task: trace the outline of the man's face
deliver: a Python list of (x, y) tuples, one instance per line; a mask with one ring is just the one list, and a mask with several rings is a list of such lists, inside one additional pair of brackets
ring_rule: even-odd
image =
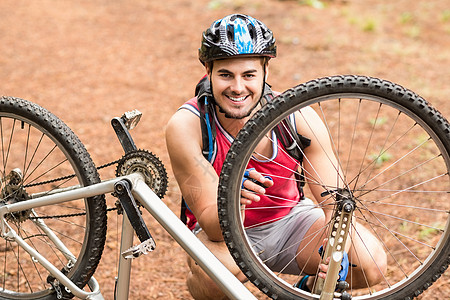
[(214, 97), (217, 104), (227, 118), (242, 119), (250, 115), (253, 110), (260, 100), (264, 81), (264, 69), (262, 59), (258, 57), (252, 58), (233, 58), (214, 61), (212, 70), (207, 67), (207, 71), (212, 83), (212, 88)]

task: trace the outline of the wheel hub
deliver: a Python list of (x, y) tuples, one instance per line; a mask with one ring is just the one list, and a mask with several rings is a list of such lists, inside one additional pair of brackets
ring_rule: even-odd
[[(31, 198), (26, 191), (23, 186), (23, 177), (21, 169), (16, 168), (11, 171), (4, 179), (5, 185), (1, 191), (1, 205), (11, 204), (23, 201), (29, 200)], [(31, 212), (31, 209), (25, 210), (8, 214), (6, 215), (6, 219), (10, 221), (21, 222), (25, 221), (29, 216)]]

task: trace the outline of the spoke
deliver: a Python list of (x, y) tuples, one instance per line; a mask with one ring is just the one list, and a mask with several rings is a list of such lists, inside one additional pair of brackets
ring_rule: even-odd
[[(365, 268), (361, 268), (361, 272), (362, 272), (365, 283), (369, 290), (369, 293), (372, 294), (372, 292), (369, 287), (370, 287), (366, 273), (364, 269)], [(351, 225), (356, 235), (358, 235), (359, 238), (362, 242), (367, 251), (368, 251), (366, 244), (364, 243), (362, 238), (352, 222)], [(362, 265), (362, 263), (359, 252), (358, 251), (354, 251), (356, 254), (356, 258), (359, 265)], [(350, 238), (351, 244), (354, 248), (355, 249), (354, 239), (350, 233)], [(387, 279), (385, 278), (383, 273), (381, 272), (380, 272), (385, 280), (385, 281), (389, 286), (389, 283)], [(374, 261), (373, 257), (371, 255), (372, 261)], [(377, 267), (379, 266), (375, 263), (377, 266)]]
[[(57, 145), (54, 145), (51, 150), (46, 153), (45, 157), (42, 159), (41, 160), (27, 176), (28, 177), (24, 177), (24, 181), (28, 180), (28, 179), (46, 160), (53, 152), (56, 148), (57, 150)], [(44, 175), (40, 175), (38, 178), (42, 176)], [(36, 180), (35, 178), (32, 182)]]
[[(427, 211), (431, 213), (443, 213), (447, 214), (450, 212), (447, 210), (440, 209), (434, 208), (422, 207), (418, 206), (406, 205), (402, 204), (390, 203), (376, 201), (372, 200), (366, 200), (357, 198), (359, 199), (356, 200), (362, 203), (373, 204), (391, 206), (397, 207), (408, 208), (416, 210), (420, 210)], [(443, 193), (448, 194), (447, 190), (442, 192)]]
[[(293, 172), (293, 174), (301, 175), (298, 171), (294, 170), (291, 169), (275, 161), (272, 161), (272, 162), (280, 167)], [(308, 177), (305, 175), (305, 179), (310, 179), (315, 184), (323, 186), (320, 182), (316, 181), (314, 178)], [(267, 175), (285, 179), (288, 180), (293, 180), (298, 181), (297, 179), (293, 178), (284, 178), (280, 176), (268, 174), (265, 175)], [(269, 160), (270, 158), (264, 155), (257, 152), (253, 152), (257, 155), (261, 157), (266, 160)], [(309, 175), (309, 173), (302, 167), (304, 166), (298, 166), (300, 167), (306, 172), (304, 173), (308, 173), (307, 175)], [(285, 151), (283, 149), (279, 148), (281, 151)], [(295, 159), (291, 158), (289, 158), (293, 160)]]
[(29, 123), (28, 125), (27, 138), (25, 150), (24, 156), (23, 169), (24, 175), (22, 176), (25, 176), (26, 165), (28, 154), (28, 150), (29, 146), (30, 138), (31, 125)]
[[(435, 251), (435, 247), (433, 246), (418, 240), (412, 237), (401, 233), (392, 229), (390, 231), (396, 235), (399, 236), (403, 237), (409, 240), (414, 242), (431, 249)], [(365, 218), (359, 217), (360, 216), (356, 216), (354, 217), (365, 222), (371, 226), (380, 228), (386, 230), (385, 226), (382, 226), (371, 221)], [(368, 211), (366, 210), (364, 209), (364, 211)]]
[(358, 185), (358, 183), (360, 176), (362, 173), (364, 162), (364, 160), (366, 156), (370, 145), (372, 141), (372, 139), (379, 115), (381, 108), (382, 104), (380, 102), (376, 115), (375, 120), (373, 124), (367, 144), (365, 148), (365, 151), (361, 158), (361, 162), (359, 170), (353, 184), (354, 188)]
[[(44, 177), (44, 176), (63, 164), (68, 161), (67, 158), (62, 161), (56, 164), (52, 167), (50, 168), (46, 171), (41, 174), (37, 177), (27, 183), (27, 184), (31, 184), (35, 182), (42, 177)], [(35, 170), (29, 174), (29, 176), (31, 176), (38, 166), (37, 166)], [(44, 161), (40, 162), (43, 163), (43, 162)]]
[[(300, 253), (315, 240), (318, 236), (323, 237), (318, 239), (314, 248), (319, 248), (320, 240), (324, 240), (326, 232), (326, 228), (330, 226), (330, 222), (329, 222), (322, 227), (308, 235), (303, 237), (303, 239), (298, 241), (298, 242), (291, 245), (280, 252), (277, 254), (287, 251), (293, 247), (299, 247), (301, 242), (308, 239), (308, 243), (301, 249), (296, 254), (286, 265), (283, 269), (278, 272), (278, 275), (281, 275), (288, 265), (296, 259)], [(307, 260), (305, 261), (300, 273), (299, 276), (305, 273), (304, 271), (314, 253), (310, 253)], [(272, 258), (276, 257), (276, 254), (266, 260), (267, 261)]]
[[(383, 144), (380, 148), (380, 151), (378, 155), (373, 159), (371, 163), (367, 165), (361, 173), (365, 172), (365, 171), (371, 167), (371, 171), (368, 174), (365, 181), (366, 183), (372, 175), (372, 173), (375, 169), (376, 163), (388, 150), (396, 144), (396, 141), (387, 148), (386, 147), (387, 144), (389, 139), (394, 131), (394, 129), (402, 113), (399, 111), (393, 123), (390, 127), (389, 133), (387, 134)], [(409, 132), (409, 130), (406, 131)]]
[(351, 160), (351, 156), (355, 139), (357, 125), (358, 123), (361, 105), (362, 99), (359, 99), (359, 102), (356, 114), (355, 115), (355, 121), (353, 126), (351, 142), (350, 143), (350, 148), (347, 159), (347, 164), (345, 172), (345, 174), (346, 174), (350, 173), (348, 172), (349, 164)]
[(14, 251), (10, 251), (15, 254), (14, 255), (16, 259), (17, 263), (17, 289), (18, 293), (20, 290), (20, 274), (22, 273), (29, 288), (32, 293), (33, 291), (33, 290), (27, 278), (26, 273), (22, 266), (20, 258), (20, 248), (21, 247), (17, 246), (17, 253)]
[(8, 247), (8, 242), (5, 238), (4, 242), (5, 241), (4, 257), (3, 270), (3, 282), (2, 286), (3, 290), (5, 290), (6, 280), (6, 273), (7, 275), (6, 268), (7, 257)]
[[(365, 207), (360, 209), (368, 212), (374, 216), (377, 215), (383, 216), (391, 219), (400, 220), (400, 221), (412, 224), (419, 226), (427, 227), (427, 228), (443, 232), (443, 230), (434, 226), (429, 225), (414, 221), (399, 217), (389, 214), (384, 213), (377, 211), (372, 210)], [(382, 223), (378, 218), (376, 219), (381, 223)]]
[(28, 177), (28, 172), (31, 167), (32, 162), (33, 162), (36, 155), (40, 147), (44, 137), (45, 137), (44, 133), (41, 133), (40, 137), (36, 145), (32, 155), (31, 156), (30, 161), (29, 161), (27, 166), (24, 168), (23, 175), (24, 177)]
[[(304, 177), (309, 179), (313, 182), (317, 184), (321, 184), (320, 183), (317, 179), (316, 181), (313, 176), (306, 170), (304, 168), (302, 164), (300, 164), (286, 152), (284, 148), (279, 145), (278, 146), (278, 141), (276, 138), (275, 140), (269, 137), (266, 137), (273, 143), (277, 143), (277, 149), (287, 155), (287, 156), (291, 161), (296, 162), (298, 167), (300, 167), (303, 172), (306, 173)], [(302, 175), (297, 171), (299, 170), (293, 170), (273, 160), (272, 162), (285, 169), (291, 171), (295, 174), (301, 177)], [(261, 157), (265, 160), (270, 160), (270, 158), (260, 153), (255, 151), (254, 154)], [(299, 149), (304, 157), (304, 159), (307, 159), (302, 149), (299, 148)], [(311, 177), (307, 177), (307, 175), (311, 175)], [(289, 179), (292, 180), (296, 180), (294, 179)]]
[(371, 179), (365, 182), (365, 184), (360, 187), (363, 188), (367, 185), (367, 184), (371, 182), (376, 178), (380, 176), (386, 172), (391, 169), (395, 166), (400, 162), (420, 148), (432, 138), (429, 138), (429, 139), (421, 143), (417, 146), (401, 157), (388, 166), (383, 170)]
[[(362, 211), (359, 207), (358, 210), (361, 214), (361, 216), (363, 216), (364, 221), (368, 224), (379, 240), (382, 244), (384, 249), (386, 249), (389, 254), (395, 262), (397, 266), (398, 266), (406, 278), (407, 276), (406, 272), (400, 263), (392, 252), (390, 248), (386, 245), (384, 241), (378, 233), (374, 228), (372, 224), (362, 212)], [(420, 261), (404, 243), (399, 239), (398, 238), (389, 227), (384, 224), (378, 217), (374, 216), (379, 223), (382, 225), (377, 225), (380, 227), (388, 231), (391, 236), (392, 236), (406, 249), (419, 261)], [(391, 285), (383, 273), (384, 272), (380, 272), (388, 285), (388, 286), (392, 286)], [(360, 239), (365, 246), (366, 247), (364, 240), (358, 233), (358, 235)], [(372, 214), (372, 211), (369, 211), (369, 214)]]
[(384, 197), (376, 201), (376, 202), (380, 202), (386, 199), (391, 198), (401, 193), (408, 192), (415, 192), (410, 190), (414, 189), (414, 188), (424, 184), (429, 183), (435, 180), (445, 176), (448, 176), (448, 173), (444, 173), (446, 174), (439, 175), (430, 179), (424, 181), (416, 184), (404, 189), (398, 191), (390, 195)]
[[(330, 155), (325, 149), (321, 142), (319, 145), (323, 152), (325, 153), (328, 160), (332, 165), (334, 170), (336, 171), (337, 178), (337, 182), (342, 181), (344, 185), (346, 182), (339, 171), (340, 170), (339, 163), (334, 161), (329, 155)], [(304, 159), (306, 160), (313, 170), (315, 174), (318, 178), (316, 182), (321, 184), (324, 189), (329, 192), (331, 191), (325, 187), (328, 186), (325, 184), (323, 179), (320, 177), (319, 173), (306, 155), (304, 155)], [(316, 139), (319, 140), (313, 128), (306, 119), (300, 110), (300, 113), (302, 117), (306, 123)], [(346, 186), (347, 190), (349, 188), (347, 184)], [(314, 178), (314, 175), (310, 174), (313, 178)], [(340, 187), (340, 184), (336, 185)], [(336, 190), (336, 187), (332, 188)]]
[[(18, 232), (18, 233), (23, 240), (29, 240), (32, 248), (33, 247), (37, 252), (39, 252), (33, 241), (32, 236), (29, 235), (21, 226), (17, 226)], [(45, 289), (45, 284), (42, 282), (45, 282), (42, 277), (34, 260), (31, 256), (29, 261), (31, 261), (34, 268), (40, 279), (42, 285)], [(31, 284), (30, 284), (28, 280), (27, 281), (31, 291), (32, 292)], [(21, 234), (23, 233), (24, 235)]]
[(5, 178), (6, 176), (5, 158), (4, 145), (3, 128), (3, 118), (0, 118), (0, 129), (1, 143), (2, 161), (3, 165), (2, 172), (2, 178)]
[[(40, 234), (35, 236), (38, 240), (47, 245), (51, 250), (54, 255), (62, 266), (65, 266), (65, 261), (66, 261), (65, 257), (73, 255), (70, 253), (66, 253), (54, 245), (49, 238), (44, 238), (48, 236), (35, 224), (35, 226)], [(72, 238), (71, 238), (66, 235), (64, 235), (57, 231), (53, 229), (51, 230), (54, 232), (56, 232), (65, 237), (80, 244), (82, 244)], [(64, 260), (60, 258), (60, 256), (59, 251), (63, 254), (64, 258)], [(59, 252), (56, 251), (57, 249)], [(45, 289), (45, 284), (44, 287)]]
[[(375, 165), (378, 159), (389, 150), (400, 142), (408, 133), (414, 129), (417, 124), (418, 123), (415, 123), (399, 137), (394, 142), (390, 144), (390, 146), (383, 150), (384, 146), (380, 151), (381, 151), (379, 155), (372, 160), (371, 163), (361, 172), (365, 172), (369, 167), (373, 166), (372, 170), (374, 170)], [(369, 179), (369, 175), (365, 183), (361, 188), (362, 188), (368, 184), (370, 182), (381, 174), (378, 174), (370, 180)], [(353, 182), (360, 174), (356, 174), (354, 179), (351, 180), (349, 184)], [(371, 174), (372, 172), (373, 171), (369, 172)], [(398, 120), (394, 121), (397, 122), (397, 121)]]
[[(338, 145), (337, 147), (330, 130), (329, 123), (326, 116), (325, 115), (320, 101), (318, 103), (323, 121), (329, 135), (332, 147), (333, 147), (333, 151), (336, 153), (337, 165), (336, 169), (337, 173), (337, 180), (335, 189), (340, 187), (341, 180), (344, 184), (347, 182), (346, 173), (343, 174), (339, 171), (343, 169), (341, 159), (339, 155), (340, 139), (340, 132), (341, 104), (341, 100), (339, 97), (339, 108), (338, 113), (339, 111), (338, 124)], [(312, 131), (312, 127), (308, 124), (308, 125)], [(321, 144), (322, 150), (323, 148)]]
[[(382, 187), (403, 176), (410, 173), (415, 170), (438, 158), (438, 157), (442, 157), (442, 154), (440, 154), (436, 156), (425, 161), (410, 169), (383, 183), (382, 183), (375, 187), (369, 190), (366, 190), (366, 192), (359, 195), (357, 196), (363, 196), (369, 192), (376, 190), (379, 190), (380, 187)], [(361, 191), (361, 189), (357, 189), (360, 191)], [(365, 186), (366, 185), (362, 186), (365, 187)]]

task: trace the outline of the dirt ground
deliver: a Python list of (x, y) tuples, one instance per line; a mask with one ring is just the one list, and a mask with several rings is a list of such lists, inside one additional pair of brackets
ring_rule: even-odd
[[(450, 76), (450, 2), (438, 0), (398, 1), (352, 0), (345, 1), (217, 0), (171, 0), (167, 1), (137, 0), (108, 0), (52, 1), (1, 0), (0, 8), (0, 94), (28, 99), (45, 107), (64, 120), (79, 136), (98, 165), (117, 159), (123, 154), (109, 125), (109, 119), (135, 107), (143, 112), (143, 121), (132, 133), (139, 148), (149, 149), (160, 157), (168, 169), (170, 184), (165, 202), (178, 215), (180, 194), (171, 171), (164, 140), (164, 127), (173, 112), (187, 99), (193, 96), (194, 86), (205, 72), (196, 57), (202, 32), (213, 20), (234, 12), (246, 13), (264, 21), (274, 32), (278, 42), (279, 57), (272, 61), (269, 81), (276, 90), (282, 91), (297, 84), (317, 77), (339, 74), (361, 74), (379, 77), (399, 83), (421, 95), (435, 106), (448, 118), (450, 114), (450, 105), (448, 101)], [(185, 285), (186, 264), (184, 252), (149, 215), (146, 219), (157, 242), (157, 248), (153, 253), (134, 261), (130, 294), (130, 299), (191, 299)], [(112, 299), (117, 268), (119, 221), (115, 213), (110, 213), (107, 246), (95, 277), (100, 282), (105, 299)], [(420, 299), (448, 299), (450, 292), (450, 276), (448, 270), (446, 275), (427, 291)], [(101, 171), (102, 179), (113, 176), (114, 168)], [(313, 3), (326, 5), (322, 9), (314, 7)], [(115, 200), (110, 197), (107, 202), (111, 207)]]

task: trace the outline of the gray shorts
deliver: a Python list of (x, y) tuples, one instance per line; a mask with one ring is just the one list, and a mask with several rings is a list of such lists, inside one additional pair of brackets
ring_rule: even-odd
[(298, 275), (301, 271), (295, 259), (297, 250), (300, 243), (307, 232), (310, 228), (320, 217), (324, 216), (323, 210), (317, 207), (312, 200), (307, 198), (300, 201), (284, 218), (272, 223), (252, 228), (246, 230), (246, 234), (256, 253), (260, 253), (259, 256), (272, 271)]

